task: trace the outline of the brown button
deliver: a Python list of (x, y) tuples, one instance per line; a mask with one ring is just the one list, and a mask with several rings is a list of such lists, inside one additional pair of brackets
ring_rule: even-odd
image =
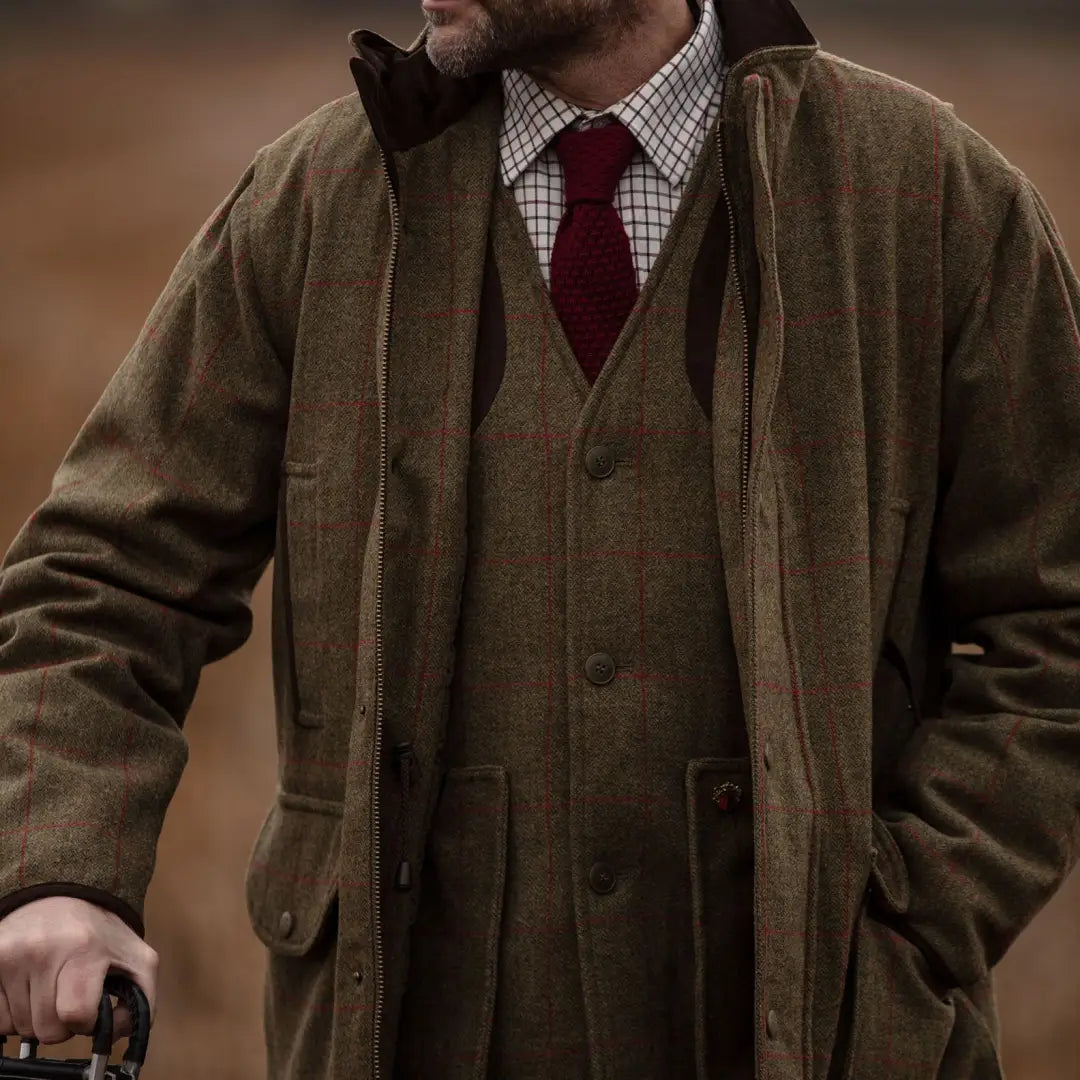
[(616, 882), (616, 876), (614, 870), (609, 864), (602, 862), (597, 862), (590, 868), (589, 875), (590, 886), (597, 894), (607, 894), (614, 890)]
[(779, 1025), (778, 1015), (774, 1009), (770, 1009), (767, 1014), (766, 1027), (766, 1031), (769, 1038), (774, 1039), (778, 1037)]
[(587, 453), (585, 460), (587, 470), (594, 478), (604, 478), (611, 475), (615, 467), (615, 456), (610, 447), (602, 445), (593, 446)]
[(764, 768), (768, 771), (771, 767), (771, 748), (769, 740), (767, 738), (764, 743), (763, 752), (763, 760)]
[(599, 652), (591, 655), (587, 660), (585, 666), (585, 671), (590, 682), (599, 685), (607, 684), (614, 678), (615, 670), (614, 659), (608, 654)]
[(281, 913), (278, 926), (279, 934), (282, 938), (288, 938), (291, 934), (295, 926), (295, 918), (292, 912), (286, 910)]

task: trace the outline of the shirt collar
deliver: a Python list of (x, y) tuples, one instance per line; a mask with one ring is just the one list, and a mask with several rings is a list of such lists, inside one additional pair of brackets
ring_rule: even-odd
[(585, 110), (550, 92), (521, 69), (502, 70), (504, 110), (500, 140), (500, 166), (504, 184), (509, 188), (543, 151), (553, 137), (577, 121), (611, 114), (629, 129), (653, 164), (673, 187), (678, 187), (692, 168), (697, 147), (693, 141), (668, 137), (671, 130), (696, 131), (702, 125), (714, 93), (724, 76), (721, 33), (714, 0), (700, 0), (700, 14), (693, 33), (682, 49), (645, 83), (606, 110)]

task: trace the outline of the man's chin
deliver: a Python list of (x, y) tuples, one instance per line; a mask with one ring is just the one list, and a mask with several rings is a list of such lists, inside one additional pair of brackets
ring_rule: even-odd
[(456, 36), (452, 33), (444, 35), (443, 28), (432, 28), (427, 35), (426, 50), (430, 61), (441, 74), (456, 78), (465, 78), (488, 71), (499, 70), (499, 65), (489, 57), (467, 52), (460, 48), (460, 44), (452, 39)]

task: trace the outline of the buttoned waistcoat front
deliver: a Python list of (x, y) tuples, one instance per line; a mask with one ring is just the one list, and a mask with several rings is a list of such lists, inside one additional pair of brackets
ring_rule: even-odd
[[(446, 730), (437, 752), (445, 776), (428, 839), (418, 917), (413, 930), (398, 1051), (399, 1076), (591, 1077), (752, 1077), (752, 842), (749, 761), (718, 534), (710, 423), (714, 353), (686, 349), (687, 302), (696, 273), (697, 305), (734, 306), (735, 292), (706, 268), (728, 223), (710, 133), (659, 258), (595, 385), (590, 386), (566, 340), (514, 196), (496, 179), (482, 289), (470, 422), (466, 559)], [(720, 406), (736, 425), (741, 414), (739, 319), (733, 315), (727, 331), (734, 367), (720, 389)], [(431, 441), (403, 442), (400, 475), (428, 473)], [(419, 324), (406, 324), (398, 343), (405, 352)]]
[[(933, 96), (820, 50), (786, 0), (721, 0), (729, 70), (716, 166), (732, 210), (731, 234), (706, 245), (712, 302), (686, 305), (686, 350), (713, 355), (711, 446), (719, 552), (749, 751), (753, 824), (753, 1025), (756, 1075), (765, 1080), (998, 1076), (991, 969), (1074, 863), (1080, 763), (1080, 523), (1073, 496), (1080, 435), (1080, 289), (1050, 214), (1031, 182)], [(252, 854), (246, 886), (252, 921), (271, 958), (265, 998), (270, 1075), (276, 1078), (389, 1077), (411, 938), (426, 884), (422, 858), (439, 800), (467, 558), (472, 405), (501, 108), (497, 76), (452, 80), (433, 71), (419, 39), (406, 51), (367, 31), (357, 36), (356, 93), (330, 104), (262, 152), (186, 252), (141, 335), (61, 464), (51, 492), (8, 550), (0, 581), (0, 814), (0, 914), (37, 896), (66, 892), (110, 906), (138, 929), (161, 821), (187, 757), (182, 725), (203, 665), (238, 647), (250, 630), (250, 590), (274, 554), (274, 659), (280, 785)], [(980, 643), (981, 656), (952, 654), (951, 641)]]

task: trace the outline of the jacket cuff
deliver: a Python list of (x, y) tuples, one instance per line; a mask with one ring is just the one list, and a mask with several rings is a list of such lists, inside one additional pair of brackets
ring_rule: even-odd
[(69, 882), (55, 882), (34, 885), (0, 897), (0, 919), (26, 904), (39, 899), (55, 896), (68, 896), (92, 903), (116, 914), (141, 938), (145, 938), (145, 928), (142, 918), (129, 904), (114, 895), (96, 888)]

